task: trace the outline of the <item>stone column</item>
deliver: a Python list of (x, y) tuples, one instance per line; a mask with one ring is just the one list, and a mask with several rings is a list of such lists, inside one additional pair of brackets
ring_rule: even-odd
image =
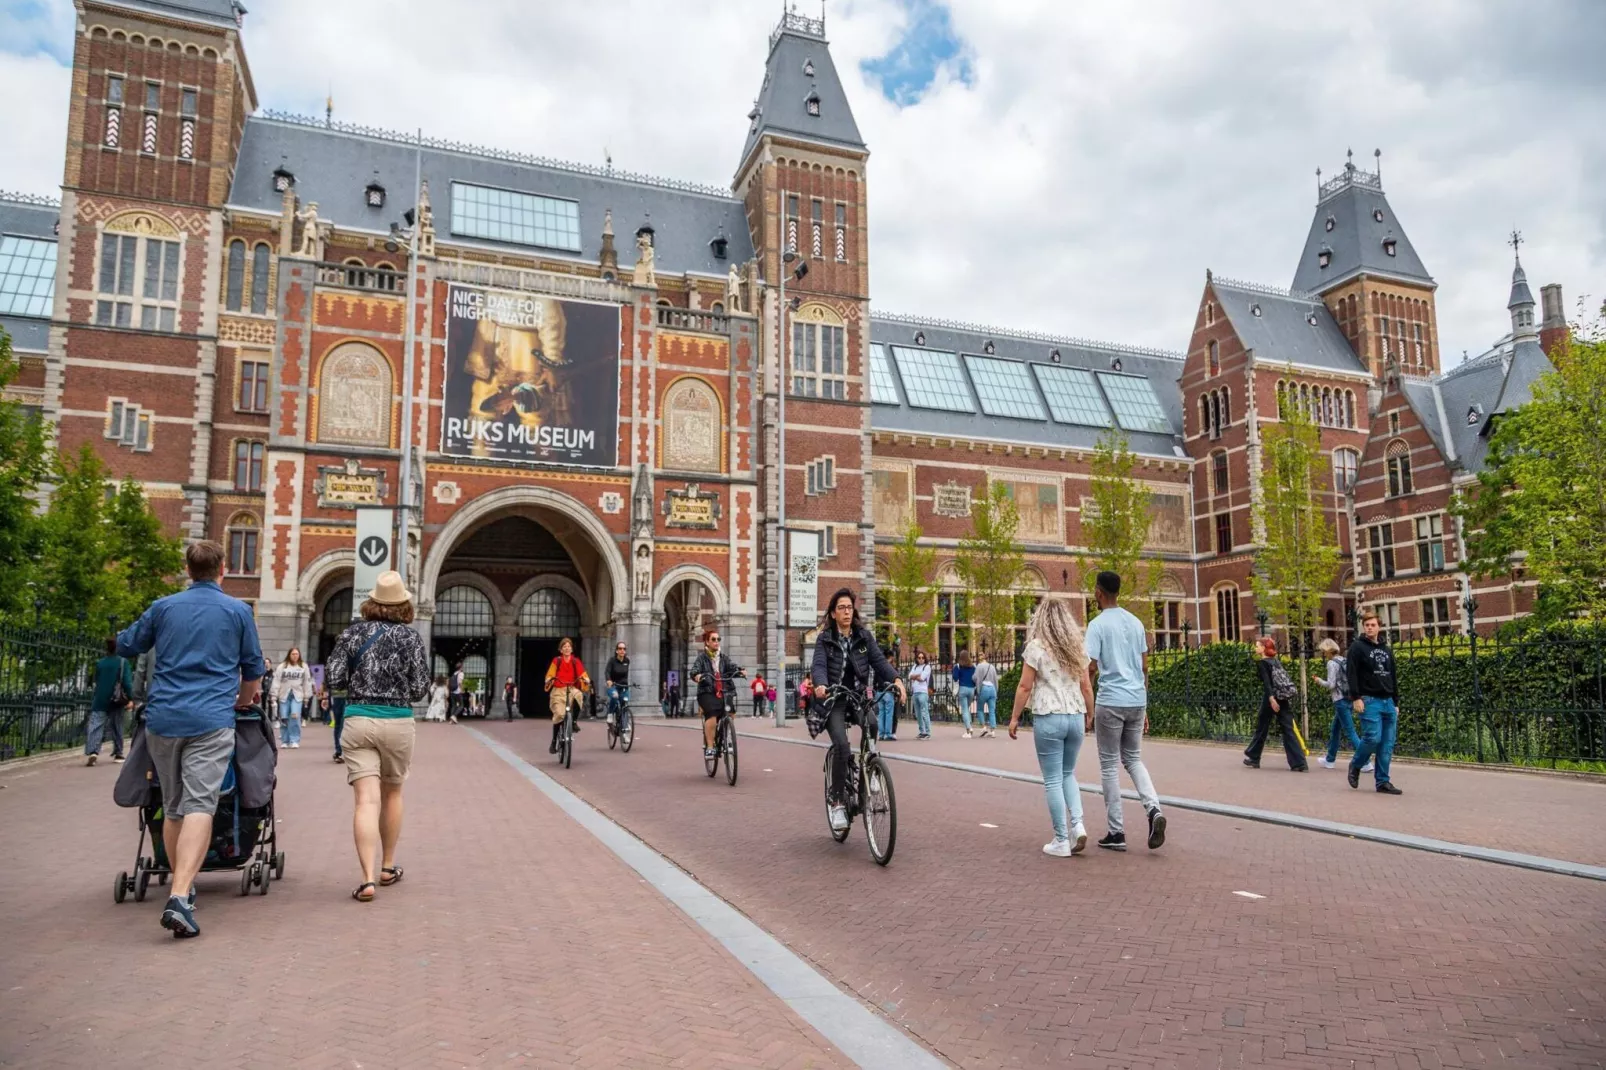
[(502, 699), (502, 688), (507, 677), (514, 676), (517, 683), (517, 659), (519, 628), (517, 622), (496, 624), (493, 628), (495, 651), (492, 680), (488, 687), (488, 698), (493, 703), (488, 717), (506, 717), (506, 711)]

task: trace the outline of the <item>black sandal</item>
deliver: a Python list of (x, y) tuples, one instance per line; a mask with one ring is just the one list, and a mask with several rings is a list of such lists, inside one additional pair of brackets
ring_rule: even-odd
[(385, 867), (381, 869), (381, 877), (379, 882), (381, 886), (389, 886), (393, 885), (401, 880), (403, 876), (403, 871), (401, 867), (397, 866), (393, 867)]
[[(352, 892), (352, 898), (359, 902), (371, 902), (375, 897), (376, 886), (374, 882), (365, 882)], [(366, 888), (368, 891), (367, 895), (362, 894)]]

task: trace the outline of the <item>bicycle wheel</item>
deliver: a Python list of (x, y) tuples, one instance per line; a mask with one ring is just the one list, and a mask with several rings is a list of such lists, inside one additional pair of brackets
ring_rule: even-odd
[(833, 764), (834, 746), (827, 748), (824, 766), (825, 800), (828, 829), (836, 842), (841, 843), (845, 841), (849, 834), (851, 827), (851, 819), (848, 827), (838, 831), (830, 826), (830, 818), (831, 800), (833, 796)]
[(897, 824), (895, 799), (891, 777), (882, 759), (877, 755), (871, 755), (866, 759), (864, 776), (863, 799), (866, 832), (872, 857), (879, 865), (886, 866), (891, 859), (895, 845)]
[(726, 775), (729, 785), (734, 786), (738, 777), (738, 766), (737, 735), (735, 723), (728, 714), (722, 721), (723, 731), (723, 740), (722, 745)]
[(607, 727), (608, 746), (610, 750), (614, 749), (619, 740), (619, 724), (622, 713), (616, 709), (610, 711), (612, 718)]
[(620, 724), (619, 737), (623, 753), (629, 753), (633, 744), (633, 716), (627, 705), (621, 709), (618, 716)]
[(713, 778), (718, 771), (720, 758), (720, 735), (717, 721), (714, 739), (714, 746), (711, 753), (705, 753), (705, 770), (708, 777)]
[(572, 705), (566, 712), (560, 735), (559, 758), (562, 765), (565, 769), (570, 768), (572, 763), (574, 714)]

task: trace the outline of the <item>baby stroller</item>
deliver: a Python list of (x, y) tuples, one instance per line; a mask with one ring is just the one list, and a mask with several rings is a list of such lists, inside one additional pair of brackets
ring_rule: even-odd
[[(274, 794), (277, 755), (275, 735), (259, 706), (236, 713), (236, 750), (225, 775), (213, 823), (211, 843), (200, 872), (240, 871), (240, 895), (267, 894), (271, 880), (283, 878), (286, 856), (277, 848)], [(114, 901), (121, 904), (131, 891), (136, 901), (144, 901), (151, 878), (165, 886), (172, 872), (162, 836), (164, 814), (162, 790), (145, 746), (144, 710), (138, 716), (128, 755), (113, 794), (118, 805), (138, 809), (140, 836), (133, 872), (119, 872), (114, 883)], [(150, 838), (151, 854), (145, 854), (147, 832)]]

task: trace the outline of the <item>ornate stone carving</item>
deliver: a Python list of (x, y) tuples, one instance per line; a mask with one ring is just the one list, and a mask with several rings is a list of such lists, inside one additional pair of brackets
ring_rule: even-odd
[(220, 316), (218, 326), (218, 341), (223, 342), (232, 342), (271, 346), (275, 343), (275, 324), (272, 320), (248, 319)]
[(643, 464), (638, 466), (632, 491), (632, 528), (635, 536), (650, 538), (653, 532), (654, 521), (653, 512), (653, 494), (651, 477), (647, 466)]
[(683, 490), (670, 490), (664, 503), (664, 512), (666, 516), (666, 526), (678, 528), (717, 529), (721, 511), (718, 493), (703, 492), (698, 484), (692, 483)]
[(312, 483), (320, 508), (355, 508), (366, 505), (381, 505), (388, 493), (383, 470), (360, 467), (360, 462), (354, 458), (347, 458), (342, 465), (318, 467), (319, 476)]
[(721, 408), (717, 394), (705, 381), (687, 377), (673, 384), (665, 394), (663, 406), (663, 438), (660, 463), (663, 468), (683, 471), (718, 472), (722, 470), (720, 451), (721, 433)]
[(433, 257), (435, 253), (435, 229), (433, 225), (433, 214), (429, 194), (428, 181), (421, 182), (418, 210), (418, 255), (422, 257)]
[(634, 557), (634, 597), (643, 600), (650, 599), (652, 590), (652, 548), (650, 543), (643, 541), (636, 546)]
[(392, 378), (390, 365), (376, 349), (363, 343), (352, 342), (340, 345), (323, 360), (319, 380), (317, 437), (320, 442), (383, 447), (389, 447), (392, 400)]
[(968, 517), (971, 512), (971, 487), (952, 481), (942, 484), (938, 484), (933, 486), (933, 511), (939, 515), (955, 517)]
[(650, 234), (644, 231), (636, 235), (637, 258), (633, 273), (633, 284), (639, 287), (656, 287), (654, 264), (655, 255)]
[(445, 505), (455, 505), (461, 498), (461, 487), (453, 481), (440, 481), (435, 484), (433, 490), (433, 497), (437, 503)]
[(733, 263), (730, 267), (727, 275), (725, 305), (727, 314), (742, 311), (741, 296), (742, 281), (737, 266)]
[(623, 496), (613, 491), (609, 491), (602, 494), (598, 500), (598, 507), (605, 515), (617, 515), (622, 511), (624, 502)]

